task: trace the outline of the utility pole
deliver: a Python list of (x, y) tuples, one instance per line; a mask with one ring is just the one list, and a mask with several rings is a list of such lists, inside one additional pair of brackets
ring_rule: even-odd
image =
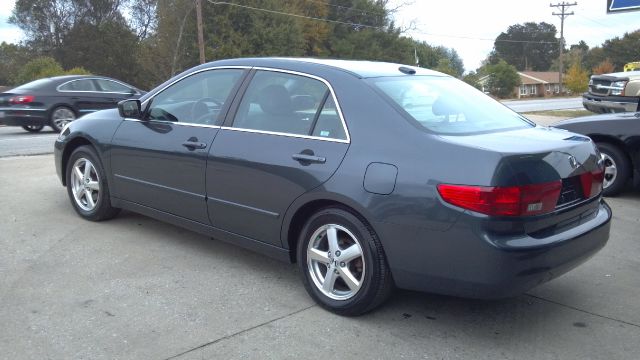
[(198, 40), (199, 54), (200, 64), (205, 64), (205, 58), (204, 43), (203, 34), (202, 11), (202, 0), (195, 0), (196, 9), (197, 25)]
[(574, 12), (566, 12), (566, 9), (572, 6), (576, 6), (577, 2), (570, 3), (564, 2), (555, 4), (550, 3), (550, 7), (554, 7), (560, 10), (560, 13), (554, 12), (551, 14), (558, 16), (561, 20), (561, 30), (559, 48), (559, 94), (563, 93), (562, 92), (563, 84), (562, 74), (563, 76), (563, 62), (564, 38), (563, 34), (564, 26), (564, 20), (569, 16), (574, 14)]

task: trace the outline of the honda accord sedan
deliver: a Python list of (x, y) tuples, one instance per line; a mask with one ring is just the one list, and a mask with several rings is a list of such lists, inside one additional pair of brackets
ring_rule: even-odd
[(49, 126), (59, 133), (65, 124), (83, 115), (103, 109), (115, 108), (118, 102), (124, 99), (140, 97), (144, 92), (130, 85), (111, 78), (97, 76), (77, 75), (68, 75), (39, 79), (20, 86), (0, 94), (0, 124), (11, 126), (19, 126), (30, 132), (40, 132), (45, 126)]
[(323, 307), (341, 315), (359, 315), (376, 307), (388, 297), (393, 287), (475, 298), (498, 298), (516, 295), (566, 272), (584, 262), (605, 245), (609, 235), (611, 211), (601, 196), (604, 166), (599, 152), (590, 138), (558, 129), (538, 126), (457, 79), (429, 70), (388, 63), (312, 59), (250, 58), (210, 62), (180, 74), (138, 99), (119, 102), (118, 109), (99, 111), (66, 125), (55, 144), (55, 162), (58, 174), (78, 215), (91, 221), (106, 220), (127, 209), (299, 265), (304, 285), (312, 298)]

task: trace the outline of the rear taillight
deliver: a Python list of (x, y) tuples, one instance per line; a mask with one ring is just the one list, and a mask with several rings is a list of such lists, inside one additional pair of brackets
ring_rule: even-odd
[(580, 175), (580, 180), (584, 194), (584, 198), (590, 198), (599, 195), (602, 190), (603, 183), (604, 177), (604, 170), (600, 169), (592, 172), (587, 172)]
[(537, 215), (552, 212), (555, 208), (559, 198), (563, 182), (559, 180), (547, 183), (507, 187), (493, 187), (458, 185), (442, 184), (438, 185), (438, 191), (443, 200), (455, 206), (492, 216), (524, 216)]
[(16, 96), (12, 97), (8, 100), (10, 104), (25, 104), (33, 102), (35, 99), (35, 97), (31, 95), (19, 95), (21, 96)]

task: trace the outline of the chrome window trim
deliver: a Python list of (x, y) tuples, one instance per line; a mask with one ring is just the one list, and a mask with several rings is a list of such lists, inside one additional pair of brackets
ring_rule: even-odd
[[(311, 78), (322, 82), (326, 85), (330, 92), (333, 100), (336, 106), (336, 110), (341, 121), (347, 139), (342, 139), (304, 135), (289, 133), (284, 133), (251, 129), (228, 127), (224, 126), (204, 125), (194, 123), (162, 121), (162, 122), (180, 124), (189, 124), (197, 126), (218, 128), (228, 130), (254, 133), (258, 133), (270, 135), (283, 136), (342, 143), (351, 143), (350, 134), (343, 115), (341, 107), (338, 101), (333, 88), (328, 81), (318, 76), (301, 72), (289, 70), (265, 67), (239, 66), (228, 65), (230, 66), (220, 66), (203, 69), (187, 74), (177, 79), (166, 85), (151, 96), (141, 103), (141, 108), (146, 108), (150, 101), (169, 87), (185, 78), (205, 71), (225, 69), (251, 69), (285, 73)], [(137, 119), (124, 119), (138, 121)]]
[(225, 129), (257, 133), (261, 133), (273, 135), (286, 136), (309, 139), (320, 140), (344, 143), (351, 143), (350, 134), (343, 115), (341, 107), (336, 96), (333, 88), (327, 80), (318, 76), (306, 73), (296, 71), (265, 67), (253, 67), (253, 69), (267, 71), (284, 73), (289, 74), (306, 77), (320, 81), (326, 85), (330, 92), (333, 100), (344, 131), (347, 139), (342, 139), (327, 137), (322, 137), (289, 133), (276, 132), (259, 130), (242, 128), (224, 127), (222, 128)]
[(298, 138), (324, 141), (342, 143), (350, 143), (349, 140), (333, 138), (304, 135), (289, 133), (275, 132), (271, 131), (259, 130), (243, 128), (237, 128), (222, 126), (221, 129), (224, 130), (236, 131), (241, 132), (256, 133), (270, 135), (282, 136)]
[(61, 87), (72, 82), (84, 80), (101, 80), (112, 81), (122, 85), (133, 90), (135, 89), (132, 86), (116, 80), (102, 78), (96, 77), (92, 77), (88, 78), (82, 78), (70, 80), (61, 84), (56, 87), (56, 91), (64, 93), (70, 93), (74, 92), (83, 93), (87, 93), (110, 94), (124, 94), (139, 95), (141, 94), (137, 89), (135, 94), (128, 92), (112, 92), (102, 91), (94, 90), (96, 91), (80, 90), (60, 90)]
[(158, 120), (143, 120), (131, 118), (123, 118), (124, 121), (139, 122), (146, 122), (153, 123), (166, 124), (179, 125), (191, 127), (210, 128), (216, 129), (220, 129), (222, 127), (218, 125), (197, 124), (195, 123), (177, 122)]

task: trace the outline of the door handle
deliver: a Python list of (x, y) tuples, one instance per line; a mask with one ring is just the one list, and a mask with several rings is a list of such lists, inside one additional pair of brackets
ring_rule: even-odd
[(190, 150), (201, 149), (205, 149), (207, 146), (207, 144), (202, 142), (192, 141), (185, 141), (187, 142), (183, 142), (182, 145)]
[(304, 165), (306, 164), (315, 163), (322, 164), (326, 162), (326, 158), (313, 155), (311, 155), (300, 153), (302, 154), (296, 154), (292, 155), (292, 158), (297, 161)]

